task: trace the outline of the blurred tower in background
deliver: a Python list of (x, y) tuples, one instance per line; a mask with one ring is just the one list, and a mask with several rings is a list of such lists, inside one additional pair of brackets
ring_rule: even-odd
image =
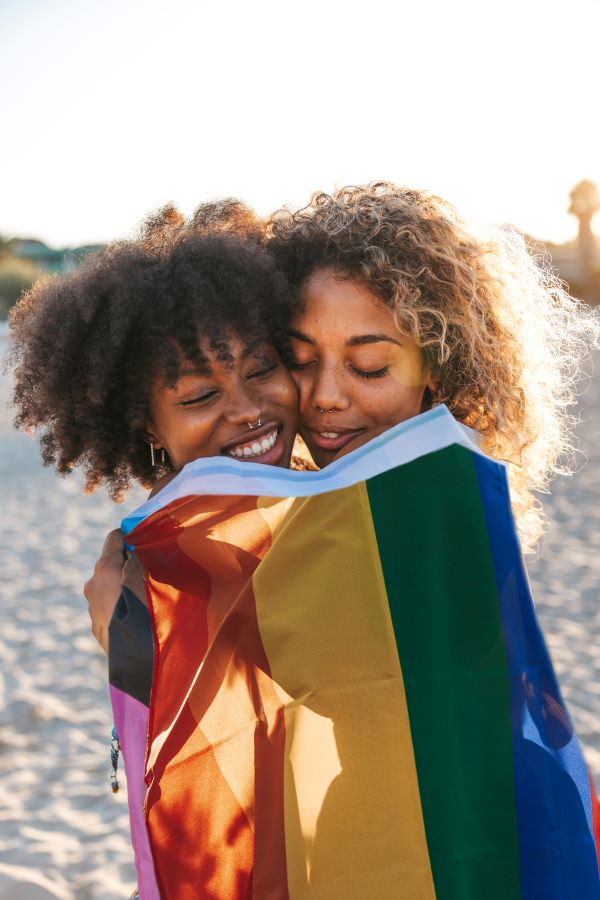
[(600, 208), (600, 193), (595, 183), (585, 178), (577, 184), (570, 193), (571, 203), (568, 211), (579, 219), (579, 228), (578, 239), (581, 265), (585, 279), (589, 279), (593, 273), (596, 251), (596, 240), (591, 225), (593, 217)]

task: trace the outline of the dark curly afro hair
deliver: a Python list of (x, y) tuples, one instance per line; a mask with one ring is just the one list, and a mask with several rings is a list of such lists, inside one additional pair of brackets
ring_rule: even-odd
[(188, 223), (172, 205), (147, 219), (136, 239), (114, 243), (85, 261), (81, 268), (67, 276), (42, 278), (12, 311), (8, 365), (15, 368), (14, 404), (17, 410), (15, 425), (39, 434), (44, 463), (64, 475), (76, 466), (83, 468), (88, 491), (104, 483), (114, 499), (120, 499), (133, 478), (148, 486), (170, 469), (168, 463), (161, 469), (152, 469), (145, 431), (151, 390), (157, 376), (172, 386), (177, 381), (183, 357), (197, 364), (204, 361), (198, 347), (198, 337), (208, 338), (212, 350), (222, 359), (228, 356), (227, 338), (233, 333), (245, 341), (264, 339), (283, 347), (290, 301), (286, 280), (263, 246), (261, 223), (248, 208), (235, 199), (202, 205)]

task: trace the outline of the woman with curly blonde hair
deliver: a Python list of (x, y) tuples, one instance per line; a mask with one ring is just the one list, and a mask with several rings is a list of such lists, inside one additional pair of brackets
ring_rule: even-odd
[(384, 181), (362, 186), (345, 187), (331, 194), (314, 193), (308, 206), (294, 213), (284, 208), (273, 215), (268, 224), (270, 248), (296, 289), (298, 299), (291, 328), (292, 362), (300, 389), (302, 434), (317, 463), (324, 465), (341, 452), (369, 439), (375, 432), (437, 404), (445, 403), (457, 419), (480, 434), (482, 448), (493, 457), (509, 462), (513, 506), (525, 549), (532, 550), (543, 529), (542, 509), (533, 492), (545, 489), (552, 475), (571, 471), (573, 462), (572, 418), (568, 412), (590, 343), (598, 339), (599, 325), (589, 308), (569, 296), (545, 260), (531, 256), (521, 235), (507, 228), (470, 229), (447, 202), (427, 192), (401, 188)]
[[(379, 433), (444, 402), (459, 421), (479, 434), (482, 446), (491, 456), (508, 461), (513, 483), (513, 502), (525, 546), (532, 548), (541, 531), (542, 517), (532, 492), (545, 486), (553, 472), (568, 470), (572, 449), (571, 422), (567, 409), (574, 399), (576, 382), (590, 341), (597, 337), (599, 327), (589, 310), (568, 296), (557, 279), (529, 255), (521, 238), (498, 228), (483, 234), (473, 234), (444, 201), (425, 193), (400, 189), (384, 182), (362, 187), (345, 188), (332, 195), (315, 194), (308, 207), (296, 212), (278, 211), (267, 224), (268, 249), (295, 290), (285, 295), (290, 317), (287, 341), (284, 329), (275, 337), (276, 320), (266, 308), (262, 313), (294, 374), (299, 393), (300, 431), (317, 465), (322, 468)], [(473, 539), (482, 531), (479, 519), (471, 532), (461, 537), (462, 545), (452, 545), (446, 522), (453, 521), (457, 509), (456, 494), (449, 495), (448, 515), (438, 513), (429, 538), (423, 523), (430, 523), (430, 507), (424, 508), (424, 518), (414, 520), (415, 500), (407, 479), (399, 503), (381, 487), (382, 507), (387, 507), (385, 524), (393, 533), (390, 545), (395, 554), (397, 534), (403, 535), (410, 551), (404, 550), (416, 576), (416, 593), (406, 592), (399, 601), (409, 612), (421, 602), (426, 612), (423, 620), (429, 625), (439, 608), (429, 601), (441, 597), (445, 604), (436, 629), (441, 655), (431, 651), (427, 635), (418, 634), (416, 656), (425, 655), (426, 661), (417, 678), (433, 685), (428, 697), (427, 718), (432, 725), (425, 743), (437, 745), (436, 758), (453, 757), (452, 767), (446, 770), (430, 793), (429, 820), (439, 822), (444, 848), (454, 821), (468, 821), (473, 834), (482, 834), (483, 857), (474, 852), (467, 856), (448, 850), (454, 888), (461, 896), (472, 889), (474, 873), (483, 870), (488, 884), (501, 884), (500, 893), (508, 882), (501, 881), (506, 852), (501, 841), (508, 832), (507, 819), (498, 815), (497, 806), (491, 803), (493, 823), (501, 822), (500, 830), (488, 827), (487, 811), (460, 796), (461, 805), (467, 810), (456, 814), (449, 801), (441, 799), (447, 785), (455, 785), (460, 792), (465, 782), (456, 761), (461, 755), (446, 736), (462, 729), (465, 735), (477, 734), (475, 743), (466, 738), (471, 760), (487, 765), (481, 769), (489, 788), (489, 774), (498, 758), (504, 760), (522, 798), (522, 807), (549, 822), (548, 839), (544, 828), (524, 826), (523, 875), (519, 874), (528, 896), (538, 896), (543, 874), (547, 884), (559, 873), (558, 894), (570, 879), (576, 884), (597, 885), (597, 860), (580, 794), (573, 800), (566, 788), (576, 783), (566, 766), (555, 765), (559, 752), (569, 745), (564, 755), (570, 759), (572, 732), (546, 652), (526, 602), (530, 602), (512, 527), (500, 532), (499, 541), (510, 542), (508, 570), (512, 580), (506, 605), (519, 612), (519, 628), (512, 629), (512, 619), (506, 619), (510, 641), (501, 645), (500, 620), (488, 618), (490, 607), (486, 605), (472, 635), (477, 654), (465, 662), (461, 623), (458, 611), (466, 609), (469, 620), (474, 609), (479, 609), (487, 589), (474, 564), (479, 550)], [(366, 775), (386, 768), (378, 764), (374, 744), (386, 747), (385, 733), (393, 734), (393, 760), (400, 750), (396, 732), (388, 729), (392, 720), (407, 734), (413, 721), (395, 715), (393, 703), (383, 702), (386, 727), (379, 733), (372, 723), (378, 721), (371, 708), (363, 719), (358, 704), (344, 720), (334, 706), (319, 705), (324, 695), (331, 696), (340, 689), (348, 697), (348, 688), (355, 683), (365, 686), (353, 646), (368, 645), (362, 630), (349, 628), (354, 644), (342, 655), (339, 670), (318, 670), (324, 686), (309, 684), (306, 676), (315, 646), (320, 646), (326, 658), (332, 653), (331, 635), (322, 629), (321, 608), (333, 609), (333, 596), (346, 614), (352, 603), (346, 579), (335, 589), (322, 575), (320, 546), (302, 544), (301, 567), (311, 572), (310, 591), (317, 617), (313, 620), (303, 605), (305, 591), (294, 594), (293, 606), (298, 616), (291, 625), (279, 612), (289, 606), (289, 595), (278, 594), (279, 589), (301, 582), (298, 564), (276, 570), (279, 578), (263, 582), (275, 586), (265, 603), (266, 616), (278, 621), (281, 628), (272, 644), (286, 659), (285, 693), (289, 707), (299, 708), (305, 703), (310, 712), (331, 724), (336, 759), (335, 772), (318, 806), (311, 798), (311, 815), (318, 814), (301, 833), (309, 836), (310, 874), (306, 889), (327, 884), (322, 896), (331, 896), (331, 846), (342, 848), (349, 865), (334, 867), (335, 895), (366, 896), (363, 885), (368, 884), (370, 896), (434, 896), (428, 880), (423, 893), (412, 889), (410, 873), (424, 870), (413, 849), (398, 852), (405, 864), (402, 884), (392, 875), (383, 839), (379, 841), (375, 825), (381, 821), (381, 811), (370, 793), (356, 803), (354, 794), (345, 792), (351, 780), (364, 787)], [(167, 766), (162, 764), (147, 808), (156, 819), (160, 798), (175, 798), (166, 814), (165, 843), (159, 852), (157, 872), (169, 882), (161, 897), (180, 896), (181, 871), (200, 897), (205, 885), (206, 859), (194, 825), (199, 820), (189, 815), (191, 800), (186, 800), (185, 815), (179, 815), (178, 799), (184, 791), (202, 809), (207, 821), (224, 819), (218, 794), (206, 804), (199, 786), (207, 782), (179, 764), (186, 759), (181, 756), (173, 782), (165, 776), (173, 757), (167, 757)], [(110, 618), (121, 586), (122, 541), (120, 537), (105, 550), (109, 563), (88, 584), (87, 593), (93, 621), (111, 629), (112, 653), (118, 655), (117, 616)], [(269, 836), (269, 844), (258, 843), (248, 851), (231, 850), (232, 843), (205, 856), (221, 873), (231, 866), (251, 881), (255, 871), (262, 873), (265, 862), (277, 856), (272, 849), (284, 833), (277, 812), (259, 813), (261, 834)], [(317, 516), (318, 542), (325, 544), (324, 558), (334, 558), (346, 569), (355, 544), (344, 539), (343, 522)], [(489, 708), (489, 696), (498, 693), (500, 683), (505, 699), (512, 744), (503, 743), (498, 756), (488, 756), (486, 748), (499, 743), (497, 726), (482, 726), (482, 710)], [(289, 749), (306, 759), (322, 759), (324, 734), (318, 729), (303, 731), (291, 716)], [(227, 649), (239, 645), (251, 660), (254, 650), (243, 643), (244, 619), (237, 614), (228, 619), (228, 628), (222, 632)], [(248, 763), (248, 797), (259, 797), (252, 748), (245, 755), (236, 750), (235, 770)], [(356, 606), (377, 618), (377, 590), (370, 598), (368, 586), (354, 595)], [(272, 883), (276, 896), (287, 894), (288, 867), (286, 856), (283, 869), (272, 868)], [(410, 805), (408, 791), (402, 788), (402, 821), (422, 826), (421, 813)], [(475, 570), (470, 607), (453, 602), (465, 593), (462, 576), (469, 565)], [(507, 681), (490, 681), (489, 674), (500, 671), (490, 646), (500, 648), (498, 660), (505, 662), (500, 650), (506, 646)], [(309, 641), (299, 639), (297, 655), (290, 651), (300, 620), (317, 623), (319, 628), (309, 629)], [(432, 578), (424, 592), (420, 577), (424, 563), (434, 570), (440, 559), (445, 579)], [(369, 652), (364, 653), (369, 660), (368, 675), (374, 685), (400, 681), (393, 668), (384, 666), (386, 679), (374, 677)], [(227, 699), (222, 718), (227, 733), (234, 733), (234, 719), (229, 717), (233, 708)], [(526, 721), (533, 722), (541, 736), (541, 744), (528, 740), (524, 730)], [(360, 853), (364, 850), (363, 835), (368, 837), (373, 851), (363, 872)], [(278, 798), (276, 777), (270, 769), (265, 793)], [(440, 480), (453, 481), (452, 462), (437, 470)], [(423, 757), (422, 775), (427, 781), (433, 771), (432, 756)], [(182, 848), (193, 847), (192, 853), (175, 848), (180, 857), (172, 857), (171, 835), (176, 834)], [(292, 532), (278, 531), (279, 548), (293, 542)], [(408, 566), (400, 566), (391, 576), (404, 586)], [(447, 572), (459, 572), (457, 594), (452, 594)], [(232, 892), (224, 880), (214, 896), (243, 896)], [(302, 839), (297, 842), (302, 874), (307, 857)], [(461, 658), (461, 670), (448, 672), (448, 658)], [(381, 890), (374, 877), (379, 865), (387, 873)], [(176, 653), (196, 654), (198, 644), (179, 646)], [(591, 788), (587, 797), (590, 823), (596, 802)], [(187, 718), (176, 739), (186, 741), (190, 732)], [(376, 637), (371, 649), (379, 656), (384, 638)], [(160, 584), (171, 584), (178, 561), (168, 576), (161, 575)], [(464, 717), (458, 716), (457, 690), (466, 711)], [(161, 692), (153, 681), (153, 704), (159, 702)], [(511, 524), (503, 504), (498, 519)], [(381, 557), (377, 551), (375, 566), (382, 578)], [(265, 662), (244, 668), (267, 671)], [(198, 672), (210, 670), (200, 656)], [(416, 488), (429, 487), (427, 473)], [(473, 694), (464, 693), (467, 680), (473, 685)], [(219, 659), (218, 666), (223, 673), (231, 671)], [(213, 699), (214, 681), (205, 682)], [(578, 773), (585, 772), (583, 761), (578, 758)], [(175, 723), (160, 734), (175, 733)], [(208, 755), (189, 752), (187, 759)], [(410, 544), (407, 539), (414, 528), (415, 540)], [(242, 596), (236, 581), (234, 598)], [(479, 800), (481, 793), (478, 786), (472, 796)], [(189, 481), (180, 497), (188, 497)], [(543, 777), (535, 777), (536, 768), (542, 769)], [(529, 637), (524, 621), (536, 639)], [(506, 497), (502, 478), (502, 503)], [(166, 558), (180, 559), (168, 551)], [(480, 741), (480, 730), (488, 736)], [(162, 651), (157, 642), (157, 659)], [(356, 571), (349, 567), (351, 580)], [(493, 589), (489, 595), (498, 602)], [(450, 720), (451, 731), (444, 730)]]

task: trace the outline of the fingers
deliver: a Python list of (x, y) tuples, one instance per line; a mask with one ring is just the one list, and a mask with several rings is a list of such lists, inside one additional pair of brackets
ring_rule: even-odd
[(108, 534), (105, 540), (100, 556), (94, 566), (94, 577), (109, 578), (112, 571), (121, 573), (126, 560), (126, 553), (123, 535), (120, 529), (115, 529)]
[(88, 603), (88, 606), (91, 601), (92, 597), (92, 579), (90, 578), (85, 582), (83, 590), (84, 596)]
[(85, 582), (83, 592), (88, 604), (88, 611), (92, 624), (92, 633), (104, 651), (108, 653), (108, 629), (121, 589), (121, 584), (125, 559), (125, 548), (123, 536), (119, 528), (107, 534), (101, 554), (94, 566), (93, 576)]
[(92, 634), (106, 654), (108, 654), (108, 629), (110, 610), (101, 602), (102, 598), (99, 598), (97, 573), (93, 577), (87, 580), (84, 585), (83, 592), (88, 605), (88, 613), (92, 622), (91, 629)]
[(122, 566), (125, 559), (125, 544), (123, 535), (120, 529), (115, 529), (106, 536), (100, 558), (106, 557), (115, 559), (120, 558)]
[(97, 623), (92, 620), (91, 632), (94, 637), (99, 644), (105, 654), (108, 655), (108, 633), (107, 629), (99, 627)]

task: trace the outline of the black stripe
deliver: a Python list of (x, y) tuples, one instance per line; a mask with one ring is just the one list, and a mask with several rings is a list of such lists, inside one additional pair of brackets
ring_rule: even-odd
[(154, 652), (149, 610), (130, 589), (123, 586), (109, 626), (109, 681), (114, 686), (148, 706), (150, 702)]

